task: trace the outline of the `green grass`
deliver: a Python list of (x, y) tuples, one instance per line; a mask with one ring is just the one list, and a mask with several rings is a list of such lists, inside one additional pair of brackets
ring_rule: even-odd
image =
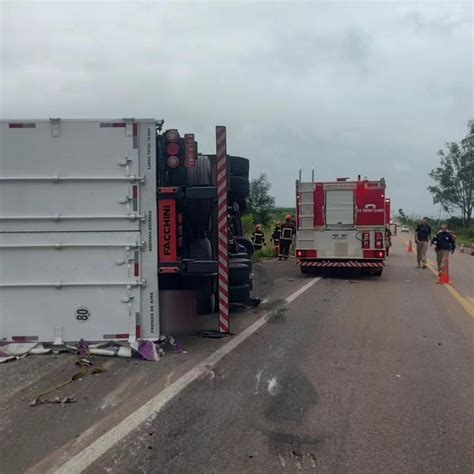
[(456, 241), (457, 245), (463, 245), (466, 247), (471, 247), (472, 244), (474, 244), (474, 228), (471, 227), (470, 229), (462, 229), (455, 230), (457, 237)]
[(265, 246), (260, 250), (256, 251), (252, 257), (252, 261), (256, 263), (262, 261), (263, 259), (276, 257), (275, 256), (273, 243), (267, 243), (267, 246)]

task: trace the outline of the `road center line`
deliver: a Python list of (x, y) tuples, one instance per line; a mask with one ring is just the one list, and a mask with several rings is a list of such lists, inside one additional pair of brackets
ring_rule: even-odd
[[(143, 405), (84, 449), (56, 469), (51, 471), (57, 474), (73, 474), (82, 472), (120, 441), (143, 423), (160, 412), (165, 406), (169, 402), (187, 387), (243, 342), (251, 335), (268, 322), (276, 310), (272, 310), (264, 314), (256, 321), (182, 376)], [(288, 305), (319, 281), (321, 278), (314, 278), (286, 298), (283, 307)]]

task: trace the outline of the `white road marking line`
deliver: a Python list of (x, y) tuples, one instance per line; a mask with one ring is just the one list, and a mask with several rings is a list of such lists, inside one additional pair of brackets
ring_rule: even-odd
[(301, 288), (288, 297), (285, 300), (288, 305), (311, 287), (321, 279), (318, 277), (311, 280), (305, 285)]
[[(165, 406), (169, 402), (194, 381), (211, 369), (218, 362), (264, 325), (272, 316), (273, 312), (267, 312), (251, 325), (234, 337), (227, 343), (155, 396), (142, 406), (77, 454), (56, 469), (50, 470), (56, 474), (72, 474), (81, 473), (130, 433), (150, 418), (156, 416)], [(314, 278), (287, 298), (283, 306), (287, 306), (321, 279)]]

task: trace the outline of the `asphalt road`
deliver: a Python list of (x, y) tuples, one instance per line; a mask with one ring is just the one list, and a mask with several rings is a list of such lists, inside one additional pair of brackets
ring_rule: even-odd
[[(90, 473), (167, 472), (171, 473), (194, 472), (263, 472), (400, 473), (470, 473), (474, 471), (473, 447), (474, 369), (473, 319), (444, 287), (435, 284), (435, 277), (430, 271), (416, 270), (412, 254), (406, 253), (403, 243), (397, 238), (383, 278), (348, 278), (322, 279), (283, 311), (276, 312), (270, 322), (217, 364), (215, 368), (185, 389), (157, 416), (125, 439), (89, 468)], [(292, 266), (281, 267), (303, 281)]]
[[(270, 310), (271, 320), (183, 390), (154, 417), (129, 434), (86, 470), (90, 473), (185, 473), (307, 472), (354, 473), (474, 473), (474, 318), (451, 292), (437, 284), (432, 271), (416, 269), (413, 254), (407, 254), (405, 242), (396, 237), (383, 277), (362, 277), (347, 273), (331, 278), (322, 278), (282, 310), (283, 299), (313, 279), (300, 273), (294, 262), (266, 262), (257, 268), (256, 291), (265, 301), (261, 308), (232, 315), (232, 328), (237, 334)], [(46, 405), (30, 408), (28, 400), (41, 389), (57, 383), (76, 371), (73, 357), (33, 357), (0, 366), (0, 473), (49, 473), (83, 449), (226, 343), (227, 340), (182, 339), (186, 354), (169, 353), (157, 364), (105, 358), (106, 373), (87, 377), (59, 391), (58, 395), (73, 395), (78, 403), (65, 406)], [(455, 254), (452, 263), (452, 278), (459, 297), (468, 301), (474, 286), (472, 268), (474, 257)]]

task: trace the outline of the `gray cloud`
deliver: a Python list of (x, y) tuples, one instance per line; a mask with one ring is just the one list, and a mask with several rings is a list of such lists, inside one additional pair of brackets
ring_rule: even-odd
[(117, 117), (128, 116), (165, 118), (168, 126), (196, 132), (202, 152), (214, 150), (213, 128), (217, 123), (229, 126), (229, 152), (252, 157), (252, 174), (268, 173), (279, 204), (292, 204), (298, 167), (305, 168), (307, 177), (314, 166), (320, 179), (361, 174), (376, 177), (385, 176), (395, 206), (426, 215), (432, 211), (431, 199), (426, 190), (429, 170), (437, 164), (436, 152), (446, 140), (460, 139), (473, 112), (472, 41), (472, 5), (468, 3), (425, 4), (393, 3), (301, 3), (263, 3), (43, 2), (29, 3), (14, 1), (1, 3), (1, 39), (0, 113), (2, 117)]

